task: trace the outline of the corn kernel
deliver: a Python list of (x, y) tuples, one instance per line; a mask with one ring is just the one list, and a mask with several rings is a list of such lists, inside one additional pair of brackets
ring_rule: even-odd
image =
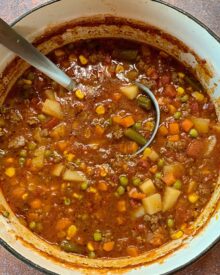
[(5, 170), (5, 174), (9, 177), (13, 177), (15, 174), (15, 168), (14, 167), (10, 167)]
[(90, 187), (88, 190), (88, 192), (92, 193), (96, 193), (97, 191), (94, 187)]
[(105, 112), (105, 107), (102, 105), (100, 105), (96, 107), (96, 113), (99, 115), (103, 115)]
[(105, 177), (106, 177), (108, 173), (104, 167), (101, 167), (100, 170), (100, 176)]
[(148, 157), (152, 152), (151, 148), (146, 148), (143, 153), (144, 158), (145, 157)]
[(68, 240), (72, 239), (75, 235), (77, 231), (77, 227), (75, 225), (71, 225), (71, 227), (70, 225), (67, 231), (67, 240)]
[(198, 92), (194, 92), (193, 94), (192, 92), (192, 95), (197, 101), (202, 102), (204, 99), (204, 95), (202, 93)]
[(83, 91), (79, 89), (78, 88), (75, 92), (75, 96), (79, 99), (81, 100), (84, 99), (85, 95)]
[(195, 193), (188, 195), (188, 198), (189, 202), (193, 203), (197, 202), (197, 201), (199, 198), (199, 196)]
[(82, 65), (86, 65), (88, 63), (88, 59), (83, 55), (81, 55), (80, 54), (79, 59)]
[(81, 198), (82, 200), (82, 195), (75, 193), (73, 193), (73, 197), (80, 200)]
[(185, 76), (185, 74), (181, 72), (179, 72), (178, 75), (180, 78), (184, 78)]
[(28, 79), (23, 79), (23, 83), (27, 85), (31, 85), (32, 83), (32, 81)]
[(22, 195), (22, 199), (25, 200), (28, 198), (28, 193), (26, 193)]
[(68, 162), (70, 162), (74, 159), (75, 155), (71, 153), (70, 153), (66, 155), (66, 158)]
[(178, 96), (182, 96), (185, 92), (185, 89), (183, 87), (179, 87), (178, 86), (177, 91)]
[(176, 110), (175, 106), (174, 106), (170, 104), (169, 107), (169, 111), (172, 115), (173, 114), (177, 111)]
[(87, 249), (90, 251), (94, 251), (95, 250), (93, 244), (90, 242), (88, 242), (87, 245)]
[(154, 122), (150, 121), (149, 121), (144, 124), (144, 128), (149, 131), (153, 131), (155, 125)]
[(176, 240), (182, 237), (183, 235), (183, 231), (180, 230), (176, 232), (171, 234), (171, 238), (174, 240)]
[(121, 65), (119, 64), (117, 65), (115, 70), (116, 74), (119, 73), (124, 72), (124, 67)]

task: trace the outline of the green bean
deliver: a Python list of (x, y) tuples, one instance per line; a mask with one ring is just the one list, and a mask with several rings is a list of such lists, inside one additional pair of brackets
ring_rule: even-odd
[(126, 60), (130, 61), (134, 61), (137, 57), (138, 51), (136, 50), (131, 49), (123, 50), (117, 49), (119, 50), (115, 50), (113, 53), (113, 57), (115, 57)]
[(143, 108), (147, 110), (148, 111), (151, 109), (152, 105), (151, 100), (147, 97), (142, 95), (138, 97), (137, 100), (138, 105)]
[(198, 81), (191, 78), (187, 76), (185, 76), (184, 79), (187, 83), (188, 84), (195, 90), (198, 91), (202, 90), (202, 86), (201, 85)]
[(131, 128), (129, 128), (124, 131), (124, 135), (130, 139), (136, 142), (140, 145), (142, 146), (146, 144), (147, 141), (144, 136), (139, 133), (133, 129)]
[(60, 244), (60, 248), (66, 252), (79, 253), (81, 253), (81, 249), (77, 244), (70, 242), (66, 240), (63, 240)]

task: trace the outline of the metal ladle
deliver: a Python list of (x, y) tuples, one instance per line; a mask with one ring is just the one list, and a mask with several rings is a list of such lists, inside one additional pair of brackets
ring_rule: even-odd
[[(77, 83), (74, 81), (51, 61), (44, 55), (40, 52), (30, 43), (26, 39), (20, 35), (11, 27), (3, 20), (0, 17), (0, 43), (10, 50), (15, 53), (24, 60), (31, 65), (65, 88), (69, 90), (73, 90), (77, 87)], [(144, 151), (144, 149), (150, 145), (154, 138), (157, 132), (159, 127), (160, 117), (160, 111), (158, 103), (154, 95), (147, 87), (137, 81), (135, 84), (143, 91), (147, 94), (152, 101), (154, 105), (156, 112), (156, 120), (155, 125), (150, 138), (145, 145), (138, 150), (138, 151), (133, 154), (136, 155)]]

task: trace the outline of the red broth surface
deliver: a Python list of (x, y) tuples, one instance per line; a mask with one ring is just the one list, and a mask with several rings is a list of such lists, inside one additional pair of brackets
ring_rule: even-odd
[[(146, 45), (119, 39), (102, 39), (98, 40), (80, 41), (55, 50), (48, 57), (80, 84), (77, 90), (67, 91), (38, 71), (33, 68), (28, 69), (16, 83), (1, 109), (0, 118), (0, 161), (1, 167), (0, 186), (6, 199), (19, 220), (33, 232), (48, 242), (58, 246), (64, 251), (81, 254), (92, 258), (134, 256), (160, 246), (173, 239), (177, 239), (189, 233), (189, 227), (199, 215), (211, 197), (219, 173), (220, 129), (213, 104), (197, 80), (191, 75), (187, 69), (165, 53)], [(154, 127), (155, 113), (151, 100), (135, 86), (134, 81), (138, 81), (150, 88), (158, 100), (161, 111), (161, 122), (159, 131), (152, 145), (136, 157), (132, 156), (148, 139)]]

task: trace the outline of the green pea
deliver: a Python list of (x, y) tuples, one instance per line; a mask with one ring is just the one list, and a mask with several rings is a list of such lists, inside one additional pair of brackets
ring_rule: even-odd
[(34, 142), (30, 142), (28, 145), (28, 149), (30, 150), (34, 150), (36, 148), (37, 144)]
[(40, 114), (37, 116), (40, 121), (43, 122), (46, 120), (46, 116), (44, 114)]
[(87, 182), (83, 182), (81, 185), (81, 189), (84, 190), (86, 190), (88, 187), (88, 183)]
[(128, 178), (126, 176), (122, 175), (120, 176), (119, 177), (119, 181), (122, 186), (126, 186), (128, 183)]
[(71, 200), (68, 198), (64, 198), (64, 203), (67, 207), (68, 206), (71, 204)]
[(187, 94), (181, 97), (181, 102), (185, 103), (186, 102), (189, 100), (189, 96)]
[(26, 159), (22, 157), (20, 157), (18, 161), (20, 166), (22, 166), (20, 167), (24, 166)]
[(171, 228), (174, 226), (174, 220), (171, 218), (170, 217), (167, 221), (167, 225), (170, 229)]
[(176, 120), (180, 119), (180, 118), (182, 115), (182, 113), (178, 111), (174, 113), (174, 119), (176, 119)]
[(37, 222), (34, 221), (30, 222), (29, 227), (31, 230), (35, 229), (36, 227), (36, 223)]
[(90, 251), (88, 255), (89, 258), (93, 259), (97, 256), (96, 255), (94, 251)]
[(27, 157), (27, 150), (24, 149), (20, 151), (19, 156), (21, 157), (25, 157), (23, 158)]
[(133, 177), (135, 178), (132, 178), (132, 184), (135, 186), (139, 186), (141, 183), (141, 179), (137, 177)]
[(155, 178), (157, 179), (161, 179), (162, 177), (162, 173), (158, 172), (155, 174)]
[(164, 166), (165, 162), (165, 160), (163, 159), (159, 159), (157, 164), (158, 166), (158, 167), (162, 168)]
[(123, 186), (119, 186), (117, 189), (117, 191), (116, 191), (118, 195), (123, 195), (125, 192), (125, 188)]
[(133, 126), (134, 129), (136, 130), (140, 130), (142, 126), (142, 123), (140, 122), (136, 122)]
[(93, 235), (94, 241), (97, 241), (98, 242), (102, 240), (102, 235), (100, 231), (96, 231)]
[(52, 155), (52, 151), (48, 149), (46, 150), (45, 151), (44, 156), (47, 158), (51, 156)]
[(189, 133), (190, 137), (195, 138), (199, 136), (197, 135), (199, 135), (197, 130), (193, 128), (194, 129), (191, 129)]
[(181, 189), (182, 185), (182, 184), (181, 180), (177, 180), (173, 185), (174, 188), (177, 189)]

